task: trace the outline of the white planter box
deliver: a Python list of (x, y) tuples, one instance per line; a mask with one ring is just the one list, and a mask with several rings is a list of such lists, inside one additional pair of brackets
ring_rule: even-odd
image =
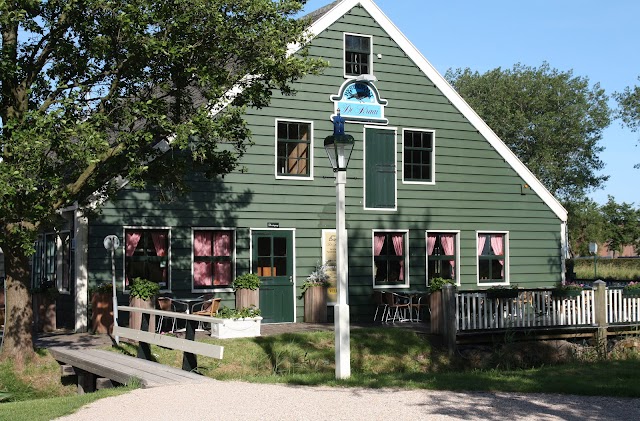
[(262, 317), (256, 317), (252, 318), (232, 319), (221, 319), (224, 323), (212, 323), (211, 330), (211, 337), (219, 338), (221, 339), (230, 338), (253, 337), (260, 336), (260, 328)]

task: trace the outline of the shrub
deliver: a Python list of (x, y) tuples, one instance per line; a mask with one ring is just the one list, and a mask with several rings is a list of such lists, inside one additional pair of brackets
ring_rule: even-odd
[(260, 309), (254, 306), (242, 308), (243, 309), (234, 309), (223, 306), (217, 313), (216, 317), (221, 318), (235, 319), (246, 318), (250, 318), (260, 316), (261, 312)]
[(429, 282), (429, 289), (431, 292), (435, 292), (440, 290), (444, 287), (443, 286), (447, 284), (456, 285), (454, 280), (450, 279), (446, 279), (439, 277), (438, 277), (431, 279)]
[(237, 277), (233, 282), (233, 286), (234, 290), (243, 289), (255, 290), (259, 288), (261, 283), (260, 279), (256, 274), (248, 273)]
[(159, 293), (160, 287), (158, 283), (144, 279), (140, 278), (136, 278), (132, 280), (130, 287), (130, 296), (135, 298), (139, 298), (143, 300), (148, 300)]
[(326, 271), (327, 271), (327, 264), (321, 264), (317, 263), (315, 269), (306, 279), (302, 285), (302, 295), (310, 288), (319, 287), (325, 287), (329, 285), (329, 276)]

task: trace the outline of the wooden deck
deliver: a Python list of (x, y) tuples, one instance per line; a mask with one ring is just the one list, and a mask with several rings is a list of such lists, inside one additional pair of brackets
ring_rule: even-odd
[(139, 381), (143, 388), (147, 388), (170, 385), (210, 382), (214, 380), (205, 376), (146, 360), (99, 349), (87, 348), (82, 349), (67, 347), (49, 347), (49, 351), (54, 358), (61, 363), (69, 365), (86, 372), (94, 374), (99, 377), (107, 378), (118, 383), (125, 384), (135, 380)]

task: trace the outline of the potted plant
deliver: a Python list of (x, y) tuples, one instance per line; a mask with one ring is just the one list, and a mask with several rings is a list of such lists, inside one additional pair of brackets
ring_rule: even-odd
[(305, 280), (302, 285), (301, 291), (304, 298), (304, 321), (308, 323), (327, 323), (327, 287), (329, 284), (329, 276), (327, 272), (327, 265), (317, 263), (315, 269)]
[[(154, 308), (155, 296), (159, 293), (160, 287), (158, 283), (138, 277), (133, 279), (130, 285), (129, 294), (130, 292), (130, 306), (142, 308)], [(142, 314), (140, 313), (130, 312), (129, 328), (141, 330)], [(149, 324), (149, 331), (151, 332), (155, 330), (155, 317), (150, 317)]]
[(33, 297), (34, 322), (37, 332), (52, 332), (57, 329), (56, 312), (56, 303), (59, 292), (54, 282), (46, 279), (39, 287), (32, 289)]
[(622, 290), (622, 294), (624, 297), (628, 297), (633, 298), (640, 297), (640, 282), (633, 282), (633, 281), (624, 286)]
[(486, 292), (487, 298), (494, 299), (502, 299), (517, 298), (519, 293), (518, 285), (512, 285), (510, 286), (494, 286), (489, 288)]
[(558, 284), (552, 291), (552, 297), (557, 298), (567, 298), (574, 299), (582, 294), (583, 286), (579, 284), (569, 283), (564, 284)]
[(111, 334), (113, 329), (113, 291), (111, 283), (101, 283), (90, 289), (91, 305), (91, 324), (93, 333), (107, 334)]
[(260, 328), (262, 319), (260, 309), (253, 306), (233, 309), (223, 306), (218, 312), (216, 318), (224, 320), (220, 323), (212, 323), (211, 332), (211, 336), (222, 339), (229, 338), (251, 337), (260, 336)]
[(252, 273), (249, 273), (236, 277), (232, 285), (235, 291), (236, 299), (236, 308), (240, 309), (242, 308), (259, 307), (259, 288), (261, 284), (260, 278), (256, 275)]
[(455, 286), (455, 281), (452, 279), (447, 279), (440, 277), (429, 279), (430, 301), (430, 310), (431, 318), (430, 322), (431, 326), (431, 333), (436, 334), (441, 334), (444, 330), (444, 321), (442, 293), (442, 289), (445, 285), (450, 284)]

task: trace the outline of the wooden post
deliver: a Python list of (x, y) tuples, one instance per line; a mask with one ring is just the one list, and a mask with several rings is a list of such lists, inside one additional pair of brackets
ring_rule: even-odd
[[(150, 344), (145, 342), (139, 341), (137, 353), (137, 357), (143, 359), (147, 360), (152, 361), (152, 356), (150, 348)], [(142, 317), (141, 322), (141, 329), (139, 330), (146, 331), (150, 331), (150, 314), (146, 313), (142, 313), (141, 316)]]
[[(182, 369), (189, 372), (193, 371), (197, 369), (197, 357), (195, 354), (185, 351), (183, 354), (183, 360)], [(185, 339), (193, 341), (195, 340), (195, 332), (199, 322), (192, 320), (187, 320), (186, 323)]]
[(607, 354), (607, 334), (608, 326), (606, 318), (606, 314), (607, 310), (606, 305), (606, 284), (603, 280), (598, 280), (593, 283), (594, 293), (595, 323), (597, 327), (596, 336), (596, 345), (599, 355), (606, 358)]
[(454, 355), (456, 348), (456, 337), (457, 333), (456, 326), (456, 287), (450, 284), (443, 285), (442, 292), (443, 328), (443, 333), (448, 350), (450, 356)]
[(94, 392), (96, 390), (95, 387), (96, 376), (92, 373), (81, 369), (75, 368), (75, 373), (76, 371), (78, 377), (77, 390), (78, 394), (82, 394)]

